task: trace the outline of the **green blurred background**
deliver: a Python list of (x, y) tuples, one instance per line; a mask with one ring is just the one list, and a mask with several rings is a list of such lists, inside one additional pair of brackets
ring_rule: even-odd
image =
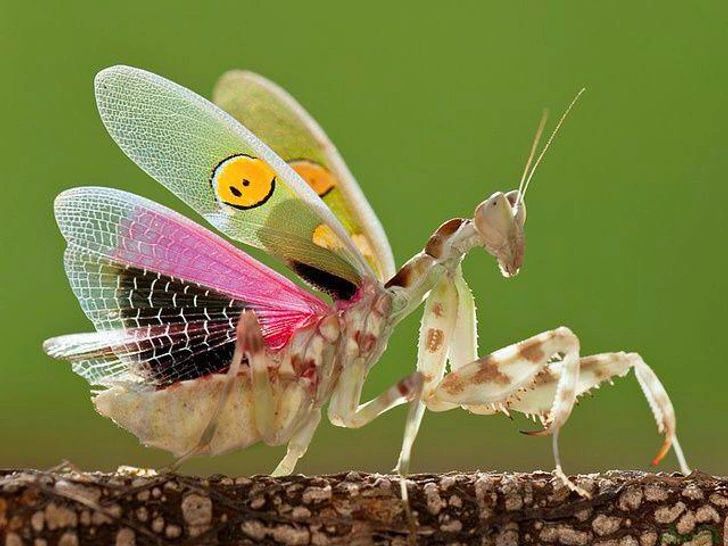
[[(62, 3), (3, 2), (0, 8), (2, 238), (2, 358), (0, 376), (0, 466), (50, 466), (66, 458), (82, 467), (109, 469), (122, 464), (159, 467), (171, 461), (166, 453), (141, 447), (135, 438), (93, 412), (87, 385), (64, 365), (46, 358), (40, 348), (43, 338), (90, 328), (67, 284), (62, 267), (63, 242), (52, 217), (52, 200), (63, 188), (90, 183), (133, 191), (188, 213), (188, 209), (126, 159), (104, 131), (95, 109), (91, 80), (99, 69), (119, 62), (147, 68), (208, 96), (217, 77), (231, 67), (254, 69), (281, 84), (305, 105), (339, 146), (386, 228), (399, 264), (419, 250), (441, 220), (466, 215), (492, 191), (512, 189), (518, 178), (543, 106), (560, 113), (581, 86), (588, 88), (536, 176), (530, 191), (526, 265), (517, 279), (503, 280), (490, 256), (475, 251), (463, 265), (480, 309), (481, 353), (564, 323), (580, 335), (584, 353), (623, 349), (640, 351), (665, 383), (678, 413), (678, 430), (690, 463), (710, 473), (728, 473), (726, 318), (725, 206), (728, 195), (726, 32), (728, 4), (721, 2), (453, 2), (426, 7), (420, 2), (229, 2), (186, 9), (179, 2)], [(563, 433), (562, 452), (568, 472), (645, 467), (660, 444), (646, 403), (632, 375), (579, 404)], [(518, 435), (518, 429), (534, 427), (523, 418), (478, 417), (456, 411), (427, 415), (415, 448), (415, 471), (470, 469), (526, 470), (552, 467), (549, 440)], [(353, 468), (386, 472), (396, 461), (405, 413), (400, 407), (361, 430), (342, 430), (323, 423), (299, 469), (304, 472), (331, 472)], [(373, 396), (413, 369), (418, 320), (414, 315), (398, 328), (383, 359), (370, 376), (366, 393)], [(186, 464), (188, 472), (261, 473), (273, 469), (284, 449), (255, 446), (245, 451)], [(677, 468), (672, 453), (661, 469)]]

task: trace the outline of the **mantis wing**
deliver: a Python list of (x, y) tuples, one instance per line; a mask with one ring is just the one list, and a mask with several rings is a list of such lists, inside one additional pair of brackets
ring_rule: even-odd
[(95, 80), (96, 99), (101, 117), (109, 133), (126, 154), (150, 175), (177, 195), (218, 229), (233, 239), (261, 248), (281, 259), (305, 280), (340, 299), (349, 299), (364, 279), (375, 275), (341, 224), (316, 194), (294, 171), (251, 132), (213, 104), (196, 94), (155, 74), (125, 66), (116, 66), (100, 71)]
[(224, 369), (229, 365), (233, 353), (237, 320), (244, 308), (254, 310), (261, 325), (266, 343), (272, 349), (281, 348), (294, 331), (330, 311), (325, 303), (216, 235), (171, 210), (132, 194), (113, 189), (88, 187), (69, 190), (59, 195), (55, 204), (56, 219), (68, 244), (65, 258), (66, 270), (72, 288), (86, 314), (97, 329), (97, 333), (63, 336), (46, 341), (44, 348), (51, 356), (72, 360), (74, 371), (93, 384), (109, 385), (121, 381), (165, 385)]
[(223, 75), (217, 83), (213, 93), (214, 102), (251, 130), (267, 144), (305, 180), (339, 219), (359, 250), (374, 269), (380, 281), (384, 282), (393, 276), (395, 272), (392, 251), (383, 228), (359, 186), (333, 144), (313, 118), (291, 95), (274, 83), (252, 72), (233, 70)]

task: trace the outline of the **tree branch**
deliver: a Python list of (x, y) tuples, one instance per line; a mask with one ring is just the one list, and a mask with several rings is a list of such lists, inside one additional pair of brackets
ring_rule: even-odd
[[(399, 493), (398, 477), (357, 473), (313, 477), (295, 476), (276, 479), (265, 476), (232, 479), (220, 476), (207, 479), (172, 474), (157, 475), (127, 470), (111, 474), (89, 473), (62, 467), (51, 471), (0, 470), (0, 536), (4, 546), (104, 544), (121, 546), (183, 544), (350, 544), (412, 544), (414, 540)], [(723, 545), (728, 509), (728, 481), (696, 472), (687, 476), (615, 471), (604, 474), (579, 476), (574, 480), (593, 495), (591, 499), (579, 498), (548, 473), (514, 474), (474, 473), (412, 476), (408, 486), (416, 527), (416, 544), (491, 544), (498, 545), (557, 544), (580, 545), (593, 544), (649, 546), (661, 544)]]

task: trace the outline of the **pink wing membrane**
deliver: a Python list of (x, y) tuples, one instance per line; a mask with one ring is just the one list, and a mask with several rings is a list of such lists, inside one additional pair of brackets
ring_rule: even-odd
[[(130, 267), (149, 270), (197, 284), (243, 302), (257, 313), (267, 344), (274, 349), (282, 346), (296, 329), (330, 310), (324, 302), (271, 269), (258, 262), (231, 244), (195, 223), (167, 208), (133, 194), (113, 189), (89, 187), (69, 190), (59, 195), (56, 201), (56, 218), (71, 250), (75, 247), (84, 253), (107, 259)], [(86, 305), (82, 304), (89, 317), (102, 329), (115, 326), (100, 324), (98, 313), (91, 317), (88, 310), (97, 311), (98, 305)]]

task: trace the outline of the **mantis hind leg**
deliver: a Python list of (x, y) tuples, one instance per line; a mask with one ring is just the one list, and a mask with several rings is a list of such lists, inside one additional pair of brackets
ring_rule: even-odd
[(237, 323), (235, 348), (232, 360), (226, 375), (226, 380), (222, 387), (217, 403), (207, 424), (201, 434), (197, 444), (168, 467), (167, 471), (175, 471), (189, 459), (208, 450), (217, 430), (220, 416), (229, 399), (242, 365), (243, 358), (250, 358), (252, 353), (261, 351), (264, 346), (259, 325), (254, 313), (250, 311), (243, 311)]
[(318, 407), (310, 414), (308, 418), (291, 437), (288, 443), (286, 454), (271, 474), (273, 476), (284, 476), (292, 473), (298, 460), (304, 455), (320, 422), (321, 416), (321, 411)]

